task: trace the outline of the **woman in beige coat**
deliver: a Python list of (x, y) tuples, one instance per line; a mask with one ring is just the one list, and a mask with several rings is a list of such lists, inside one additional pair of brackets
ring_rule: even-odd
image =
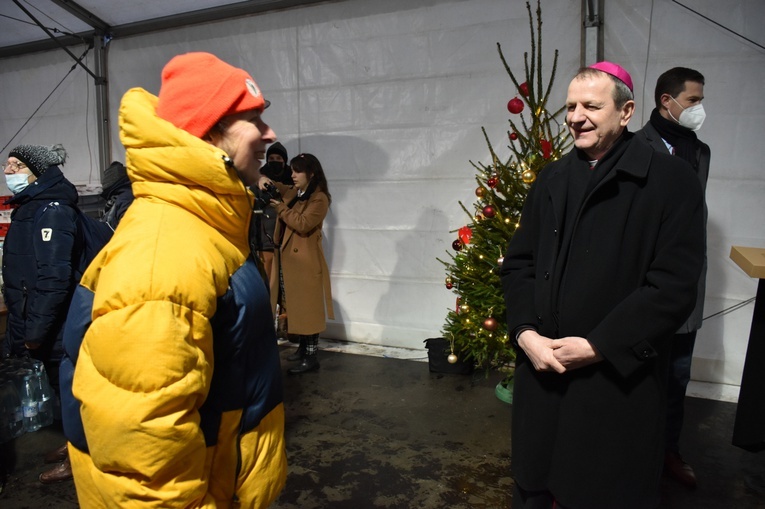
[(299, 335), (299, 347), (296, 353), (287, 359), (301, 361), (287, 372), (297, 374), (319, 369), (319, 362), (317, 356), (319, 333), (326, 329), (326, 317), (334, 319), (329, 274), (322, 247), (322, 228), (331, 200), (325, 175), (319, 160), (311, 154), (300, 154), (290, 161), (294, 186), (286, 186), (262, 177), (259, 183), (262, 190), (268, 184), (274, 184), (281, 194), (280, 198), (271, 200), (278, 217), (274, 238), (278, 250), (270, 280), (272, 308), (276, 309), (277, 304), (288, 312), (287, 333)]

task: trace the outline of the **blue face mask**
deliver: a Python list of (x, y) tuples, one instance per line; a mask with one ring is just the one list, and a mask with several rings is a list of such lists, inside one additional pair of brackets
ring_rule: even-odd
[(29, 175), (22, 173), (16, 173), (14, 174), (9, 174), (5, 175), (6, 180), (6, 184), (9, 189), (14, 195), (19, 193), (23, 191), (29, 184), (28, 179)]

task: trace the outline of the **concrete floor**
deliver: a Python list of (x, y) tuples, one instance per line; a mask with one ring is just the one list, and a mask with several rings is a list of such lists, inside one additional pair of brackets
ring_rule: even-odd
[[(494, 509), (510, 507), (510, 407), (493, 396), (498, 377), (429, 374), (426, 362), (321, 351), (321, 371), (297, 377), (285, 376), (289, 473), (286, 487), (273, 509), (365, 509), (369, 508), (466, 509)], [(765, 474), (765, 454), (748, 453), (729, 445), (736, 404), (695, 398), (687, 398), (687, 424), (682, 443), (685, 459), (695, 467), (701, 486), (695, 491), (689, 491), (666, 479), (662, 485), (662, 509), (752, 509), (765, 507), (765, 497), (746, 487), (744, 476)], [(37, 476), (45, 467), (40, 458), (62, 442), (62, 433), (55, 425), (21, 437), (2, 451), (6, 458), (16, 456), (16, 467), (7, 479), (0, 498), (0, 508), (17, 509), (53, 507), (65, 509), (78, 507), (74, 487), (71, 481), (48, 487), (37, 483)], [(293, 349), (283, 347), (283, 358)]]

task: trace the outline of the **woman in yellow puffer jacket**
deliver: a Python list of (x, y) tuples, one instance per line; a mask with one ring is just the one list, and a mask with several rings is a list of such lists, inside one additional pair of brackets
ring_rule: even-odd
[(249, 251), (247, 234), (251, 213), (251, 197), (245, 186), (254, 183), (267, 144), (275, 142), (276, 136), (260, 117), (267, 104), (251, 76), (207, 53), (190, 53), (173, 58), (163, 70), (159, 97), (139, 88), (126, 92), (120, 106), (120, 138), (126, 149), (126, 162), (135, 197), (112, 238), (87, 270), (73, 300), (64, 337), (66, 356), (61, 369), (64, 424), (80, 507), (265, 508), (275, 499), (285, 483), (284, 414), (280, 367), (268, 292)]

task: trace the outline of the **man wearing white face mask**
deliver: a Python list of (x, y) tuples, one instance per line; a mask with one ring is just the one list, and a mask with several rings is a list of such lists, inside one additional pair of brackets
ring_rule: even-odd
[[(656, 108), (652, 111), (650, 119), (636, 135), (644, 137), (655, 150), (677, 156), (691, 163), (705, 192), (707, 183), (710, 160), (710, 148), (697, 138), (696, 132), (704, 122), (705, 114), (702, 102), (704, 95), (704, 76), (697, 71), (681, 67), (675, 67), (665, 72), (658, 78), (655, 90)], [(692, 314), (674, 336), (668, 384), (667, 405), (667, 421), (665, 435), (665, 454), (664, 473), (678, 482), (692, 489), (696, 487), (695, 471), (681, 457), (678, 444), (682, 426), (685, 392), (689, 381), (693, 350), (697, 331), (701, 327), (705, 292), (706, 252), (704, 266), (699, 279), (696, 305)], [(705, 204), (704, 219), (706, 225), (707, 212)]]

